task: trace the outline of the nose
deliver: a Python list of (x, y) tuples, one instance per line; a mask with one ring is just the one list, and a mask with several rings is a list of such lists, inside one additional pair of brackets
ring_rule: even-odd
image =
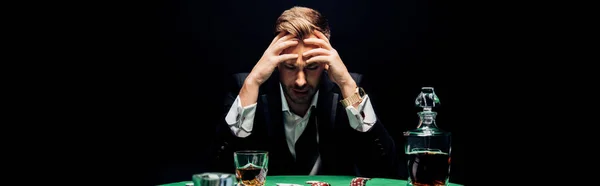
[(304, 87), (306, 84), (306, 79), (304, 71), (300, 70), (299, 69), (297, 76), (296, 75), (296, 80), (295, 82), (297, 87)]

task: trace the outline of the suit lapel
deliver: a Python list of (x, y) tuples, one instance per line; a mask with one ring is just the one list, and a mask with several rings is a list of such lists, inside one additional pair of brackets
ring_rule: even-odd
[(320, 92), (319, 94), (317, 110), (320, 121), (320, 127), (333, 128), (333, 124), (335, 123), (335, 117), (337, 114), (336, 110), (338, 102), (337, 101), (339, 94), (335, 91), (337, 87), (335, 85), (329, 78), (328, 74), (324, 71), (321, 77), (319, 88)]

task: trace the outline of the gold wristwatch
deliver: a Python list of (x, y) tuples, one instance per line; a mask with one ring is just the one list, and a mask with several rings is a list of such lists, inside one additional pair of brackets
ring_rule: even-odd
[(354, 104), (362, 102), (363, 98), (366, 94), (363, 88), (362, 87), (358, 87), (355, 92), (354, 94), (347, 98), (340, 101), (344, 107), (347, 107)]

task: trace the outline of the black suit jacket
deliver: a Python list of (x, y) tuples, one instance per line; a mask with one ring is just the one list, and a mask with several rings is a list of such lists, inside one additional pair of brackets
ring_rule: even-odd
[[(339, 101), (343, 98), (338, 86), (329, 79), (327, 73), (323, 72), (319, 87), (319, 95), (316, 110), (312, 113), (318, 122), (319, 140), (318, 148), (321, 156), (322, 165), (318, 175), (344, 175), (374, 177), (384, 177), (393, 178), (404, 177), (400, 172), (395, 143), (384, 127), (380, 120), (367, 132), (360, 132), (350, 127), (346, 111)], [(218, 124), (216, 136), (213, 146), (213, 170), (223, 172), (234, 172), (233, 157), (233, 152), (239, 150), (265, 150), (269, 151), (268, 175), (308, 175), (306, 165), (298, 165), (289, 151), (284, 130), (282, 106), (279, 84), (279, 74), (276, 70), (269, 79), (260, 87), (253, 127), (251, 135), (245, 138), (237, 137), (232, 133), (224, 119), (238, 94), (241, 87), (248, 73), (233, 74), (225, 100), (222, 117), (224, 122)], [(361, 86), (362, 74), (351, 73), (356, 83)], [(308, 135), (306, 131), (300, 136)]]

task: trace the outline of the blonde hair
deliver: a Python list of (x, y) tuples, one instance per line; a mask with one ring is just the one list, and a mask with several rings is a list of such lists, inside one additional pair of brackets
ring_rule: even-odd
[(313, 33), (314, 29), (322, 32), (329, 40), (330, 36), (330, 29), (326, 18), (317, 11), (313, 9), (304, 7), (296, 6), (292, 8), (284, 11), (277, 20), (275, 26), (275, 35), (283, 31), (296, 36), (299, 39), (303, 39), (309, 35)]

